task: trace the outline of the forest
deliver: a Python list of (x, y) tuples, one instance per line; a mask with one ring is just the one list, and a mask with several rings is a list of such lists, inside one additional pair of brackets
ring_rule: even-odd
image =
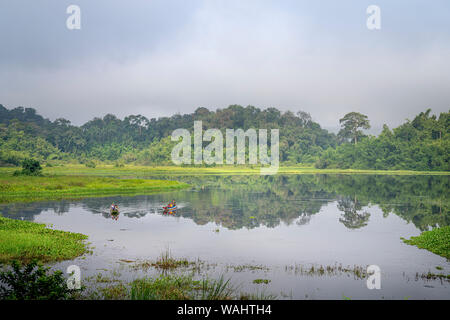
[(413, 120), (407, 120), (396, 128), (390, 129), (386, 124), (378, 136), (368, 135), (363, 131), (370, 128), (370, 121), (365, 115), (355, 112), (347, 113), (340, 121), (341, 129), (338, 134), (329, 132), (313, 121), (311, 115), (302, 111), (294, 113), (290, 111), (283, 112), (275, 108), (260, 109), (253, 106), (230, 105), (229, 107), (212, 111), (202, 107), (189, 114), (176, 114), (172, 116), (149, 119), (141, 115), (131, 115), (121, 119), (110, 113), (101, 118), (97, 117), (79, 126), (71, 124), (70, 120), (59, 118), (52, 121), (38, 114), (34, 108), (19, 107), (8, 109), (0, 104), (0, 166), (18, 166), (26, 159), (35, 159), (48, 166), (66, 163), (79, 163), (94, 167), (96, 164), (105, 163), (121, 166), (127, 164), (150, 165), (171, 165), (171, 151), (176, 142), (172, 142), (170, 137), (173, 130), (184, 127), (192, 132), (194, 121), (202, 120), (204, 130), (212, 128), (273, 129), (280, 129), (280, 162), (286, 165), (309, 164), (319, 168), (394, 170), (449, 171), (450, 137), (450, 112), (443, 112), (439, 116), (433, 115), (429, 109), (415, 116)]

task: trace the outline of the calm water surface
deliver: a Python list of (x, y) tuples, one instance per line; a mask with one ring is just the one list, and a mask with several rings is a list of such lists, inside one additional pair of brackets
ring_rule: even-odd
[[(158, 275), (158, 270), (135, 270), (130, 266), (143, 261), (155, 261), (161, 253), (169, 249), (174, 257), (203, 261), (203, 266), (197, 276), (228, 277), (245, 292), (274, 294), (283, 299), (341, 299), (345, 296), (354, 299), (450, 299), (450, 285), (448, 281), (422, 279), (419, 275), (429, 272), (450, 274), (450, 264), (445, 258), (403, 243), (400, 238), (420, 235), (422, 231), (449, 224), (450, 220), (448, 193), (449, 176), (416, 176), (412, 177), (329, 175), (292, 175), (271, 177), (251, 176), (205, 176), (175, 177), (161, 176), (157, 178), (184, 181), (193, 185), (191, 189), (143, 196), (92, 198), (76, 201), (37, 202), (2, 205), (0, 211), (4, 216), (51, 224), (56, 229), (78, 232), (88, 235), (94, 254), (52, 265), (56, 268), (63, 269), (72, 264), (80, 265), (84, 278), (101, 273), (128, 280), (145, 275)], [(321, 266), (361, 267), (365, 270), (368, 265), (378, 265), (381, 270), (381, 290), (367, 290), (366, 279), (357, 278), (353, 272), (338, 272), (332, 275), (307, 274), (299, 271)], [(163, 215), (162, 207), (173, 199), (177, 200), (179, 210), (173, 215)], [(109, 217), (108, 206), (114, 201), (119, 205), (121, 212), (117, 221)], [(270, 279), (270, 284), (254, 284), (254, 279)]]

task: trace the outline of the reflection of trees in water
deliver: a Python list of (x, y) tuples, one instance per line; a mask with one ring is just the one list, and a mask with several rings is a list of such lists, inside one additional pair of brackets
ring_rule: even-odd
[(45, 210), (52, 210), (59, 215), (69, 211), (71, 206), (81, 206), (83, 209), (110, 219), (109, 208), (112, 202), (119, 204), (121, 214), (134, 218), (140, 218), (155, 211), (162, 212), (162, 206), (174, 199), (185, 204), (177, 212), (177, 216), (188, 218), (201, 225), (214, 222), (230, 229), (253, 228), (260, 226), (275, 227), (281, 223), (302, 225), (308, 223), (313, 215), (319, 212), (323, 206), (338, 199), (338, 209), (343, 212), (340, 221), (348, 228), (357, 228), (367, 225), (369, 218), (369, 212), (361, 212), (361, 208), (376, 203), (382, 210), (385, 216), (394, 213), (425, 231), (429, 226), (450, 225), (450, 206), (447, 198), (450, 176), (386, 176), (364, 175), (305, 175), (243, 176), (235, 176), (157, 176), (158, 179), (178, 180), (193, 185), (193, 190), (180, 190), (143, 196), (127, 197), (118, 196), (99, 198), (88, 198), (76, 201), (54, 201), (0, 205), (0, 212), (3, 216), (31, 220)]
[(70, 208), (70, 202), (66, 201), (51, 201), (47, 202), (42, 202), (20, 203), (4, 204), (0, 205), (0, 214), (5, 217), (15, 219), (20, 218), (24, 220), (33, 221), (36, 215), (40, 214), (44, 211), (50, 210), (54, 211), (58, 215), (62, 215), (68, 212)]
[(384, 217), (394, 213), (408, 222), (412, 222), (415, 226), (421, 230), (426, 230), (431, 227), (450, 225), (450, 202), (448, 195), (450, 184), (450, 176), (392, 176), (386, 175), (382, 176), (370, 175), (325, 175), (320, 177), (321, 181), (318, 183), (323, 185), (325, 190), (331, 190), (343, 197), (353, 197), (356, 195), (359, 202), (363, 207), (369, 204), (375, 204), (379, 206), (383, 212)]
[(306, 217), (318, 213), (322, 206), (333, 199), (334, 195), (324, 191), (309, 180), (302, 179), (298, 176), (201, 176), (191, 176), (178, 179), (200, 188), (201, 192), (196, 193), (190, 201), (191, 207), (189, 211), (181, 210), (180, 215), (194, 219), (197, 224), (205, 224), (209, 222), (214, 222), (230, 229), (239, 229), (245, 227), (250, 229), (260, 226), (275, 227), (282, 222), (288, 225), (294, 223), (301, 217), (306, 221)]
[(368, 212), (362, 212), (362, 206), (357, 200), (356, 196), (353, 198), (347, 197), (338, 199), (337, 207), (340, 211), (344, 212), (339, 219), (340, 222), (344, 224), (347, 228), (351, 229), (355, 229), (360, 228), (367, 225), (370, 215)]
[(306, 214), (304, 214), (302, 213), (298, 218), (296, 221), (296, 224), (299, 225), (304, 225), (309, 224), (310, 220), (311, 220), (311, 216)]

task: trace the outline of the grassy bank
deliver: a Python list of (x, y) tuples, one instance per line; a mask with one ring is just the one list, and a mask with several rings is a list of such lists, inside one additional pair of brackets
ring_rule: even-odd
[[(47, 167), (43, 168), (45, 173), (51, 175), (80, 175), (112, 177), (142, 177), (158, 175), (239, 175), (260, 174), (260, 167), (247, 165), (239, 166), (231, 166), (227, 165), (211, 167), (197, 167), (191, 166), (187, 167), (177, 166), (142, 166), (128, 165), (121, 167), (117, 167), (113, 165), (100, 165), (94, 168), (90, 168), (83, 165), (63, 165), (65, 166)], [(450, 175), (450, 172), (432, 171), (385, 170), (367, 170), (345, 169), (317, 169), (311, 166), (281, 166), (278, 171), (278, 174), (366, 174), (389, 175)], [(4, 174), (11, 175), (17, 168), (5, 168), (0, 168), (0, 175)]]
[(82, 234), (49, 229), (45, 225), (27, 221), (16, 220), (0, 217), (0, 263), (10, 262), (12, 260), (17, 260), (21, 262), (28, 262), (35, 259), (41, 262), (48, 262), (72, 259), (85, 253), (89, 250), (83, 241), (88, 237)]
[(445, 226), (443, 227), (434, 229), (430, 231), (425, 231), (420, 235), (416, 237), (411, 237), (411, 239), (402, 239), (405, 243), (419, 247), (419, 248), (428, 250), (434, 253), (444, 257), (450, 260), (450, 226)]
[[(150, 167), (146, 166), (128, 166), (118, 167), (111, 165), (102, 165), (95, 168), (89, 168), (83, 165), (64, 165), (66, 166), (48, 167), (44, 168), (44, 176), (13, 176), (13, 172), (18, 168), (0, 168), (0, 203), (45, 200), (57, 200), (65, 198), (75, 199), (89, 197), (120, 195), (134, 195), (165, 191), (187, 187), (187, 184), (174, 181), (163, 180), (149, 180), (148, 177), (168, 175), (174, 176), (175, 181), (177, 175), (260, 175), (260, 168), (256, 166), (187, 167), (167, 166)], [(450, 172), (395, 171), (318, 169), (308, 166), (299, 166), (295, 167), (280, 167), (278, 174), (344, 174), (405, 175), (449, 175)]]
[(139, 194), (183, 188), (189, 185), (181, 183), (175, 181), (159, 180), (133, 179), (118, 179), (118, 178), (81, 175), (57, 175), (35, 176), (13, 176), (5, 172), (0, 172), (0, 203), (23, 201), (48, 200), (56, 200), (66, 198), (70, 198), (74, 199), (78, 198), (125, 194)]

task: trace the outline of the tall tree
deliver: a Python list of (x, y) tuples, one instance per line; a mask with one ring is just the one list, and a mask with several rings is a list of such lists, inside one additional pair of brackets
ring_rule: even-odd
[(352, 139), (356, 146), (357, 142), (358, 136), (363, 136), (361, 129), (369, 129), (370, 127), (369, 121), (367, 116), (357, 112), (350, 112), (343, 117), (339, 120), (342, 127), (338, 134), (341, 137), (347, 139)]

